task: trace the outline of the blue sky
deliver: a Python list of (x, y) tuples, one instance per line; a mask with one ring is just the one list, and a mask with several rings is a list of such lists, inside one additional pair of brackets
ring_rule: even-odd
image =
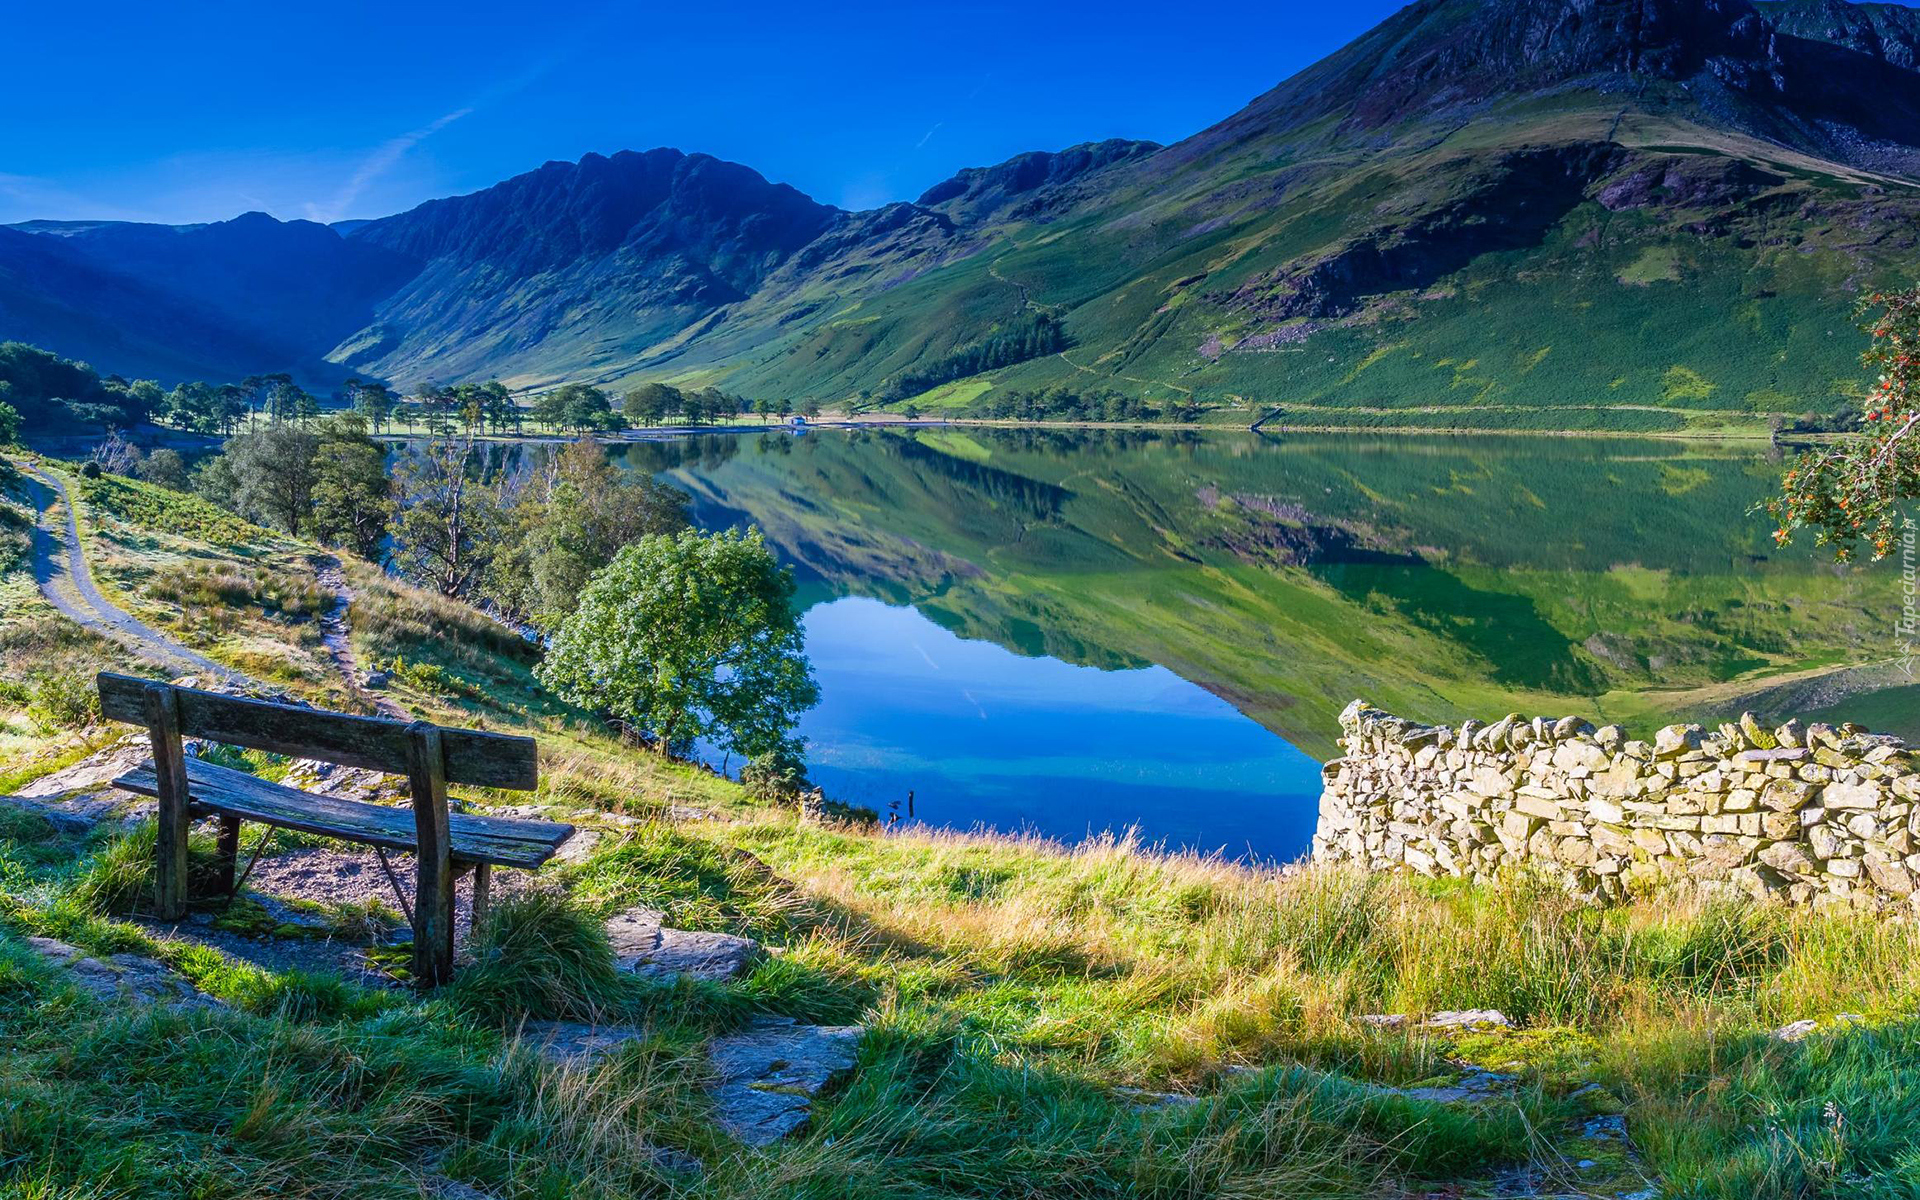
[(14, 48), (0, 105), (0, 223), (39, 218), (205, 221), (261, 209), (287, 220), (383, 216), (432, 197), (475, 190), (553, 159), (667, 145), (738, 160), (825, 201), (856, 208), (914, 196), (960, 167), (997, 162), (1017, 152), (1113, 136), (1174, 140), (1214, 122), (1400, 7), (1380, 0), (1222, 10), (1121, 0), (1105, 3), (583, 5), (579, 4), (122, 4), (10, 6), (6, 39)]

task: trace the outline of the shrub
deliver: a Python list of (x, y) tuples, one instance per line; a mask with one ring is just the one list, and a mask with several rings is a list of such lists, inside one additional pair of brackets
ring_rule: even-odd
[(618, 1005), (624, 986), (603, 926), (594, 915), (557, 890), (538, 889), (502, 899), (492, 907), (473, 938), (475, 962), (458, 973), (453, 986), (456, 1002), (477, 1016), (504, 1022), (526, 1017), (594, 1019)]
[(48, 729), (81, 729), (96, 723), (99, 717), (99, 699), (93, 678), (79, 672), (61, 671), (34, 676), (28, 683), (27, 713), (39, 724)]
[(804, 761), (790, 749), (785, 747), (754, 756), (742, 769), (740, 780), (751, 798), (762, 803), (797, 804), (800, 795), (809, 785)]

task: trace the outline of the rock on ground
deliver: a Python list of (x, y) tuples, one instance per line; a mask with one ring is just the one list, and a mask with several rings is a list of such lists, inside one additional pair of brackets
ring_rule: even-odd
[(16, 795), (30, 799), (49, 799), (80, 791), (97, 791), (106, 787), (114, 779), (139, 766), (151, 757), (150, 745), (143, 733), (128, 737), (69, 766), (36, 779), (22, 786)]
[(1406, 1014), (1363, 1014), (1356, 1018), (1359, 1022), (1379, 1028), (1398, 1029), (1412, 1025), (1417, 1028), (1432, 1029), (1458, 1029), (1473, 1030), (1511, 1027), (1511, 1020), (1498, 1010), (1445, 1010), (1433, 1013), (1416, 1022)]
[(605, 925), (620, 970), (655, 977), (686, 975), (705, 980), (724, 980), (740, 976), (764, 957), (764, 949), (752, 939), (719, 933), (670, 929), (662, 925), (664, 913), (638, 905), (613, 916)]
[(522, 1039), (532, 1044), (549, 1060), (564, 1066), (584, 1066), (615, 1053), (627, 1043), (643, 1039), (648, 1034), (640, 1028), (625, 1026), (600, 1026), (579, 1022), (541, 1020), (524, 1022), (520, 1035)]
[(813, 1097), (853, 1067), (864, 1030), (857, 1026), (831, 1027), (798, 1025), (790, 1018), (763, 1018), (741, 1032), (713, 1040), (708, 1056), (718, 1078), (712, 1092), (718, 1124), (733, 1137), (750, 1146), (765, 1146), (804, 1127), (810, 1119)]
[(51, 938), (29, 937), (26, 943), (49, 962), (59, 965), (78, 988), (101, 1003), (159, 1004), (173, 1011), (225, 1008), (223, 1002), (199, 992), (182, 975), (155, 959), (124, 953), (102, 959), (87, 955), (74, 946)]
[(1449, 1084), (1408, 1088), (1386, 1088), (1381, 1090), (1413, 1099), (1444, 1103), (1473, 1103), (1510, 1096), (1516, 1083), (1516, 1077), (1468, 1065), (1454, 1082)]

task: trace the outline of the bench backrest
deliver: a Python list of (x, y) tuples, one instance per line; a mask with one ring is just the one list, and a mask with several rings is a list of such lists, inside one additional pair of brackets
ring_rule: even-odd
[[(409, 773), (409, 723), (393, 719), (342, 714), (264, 700), (249, 699), (183, 687), (173, 687), (180, 734), (248, 748), (396, 774)], [(446, 783), (530, 791), (537, 786), (536, 742), (526, 737), (442, 727), (440, 733)], [(102, 671), (97, 677), (102, 713), (106, 718), (136, 724), (146, 724), (145, 693), (154, 681)]]

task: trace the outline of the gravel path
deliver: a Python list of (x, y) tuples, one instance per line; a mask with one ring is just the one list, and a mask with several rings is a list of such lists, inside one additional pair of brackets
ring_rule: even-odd
[[(63, 479), (28, 463), (17, 463), (27, 476), (39, 517), (33, 540), (33, 571), (41, 592), (58, 611), (84, 626), (130, 646), (181, 674), (211, 675), (228, 683), (246, 684), (247, 677), (172, 640), (108, 601), (98, 590), (84, 556), (78, 532), (75, 508)], [(57, 498), (65, 510), (64, 526), (54, 524), (51, 507)]]

